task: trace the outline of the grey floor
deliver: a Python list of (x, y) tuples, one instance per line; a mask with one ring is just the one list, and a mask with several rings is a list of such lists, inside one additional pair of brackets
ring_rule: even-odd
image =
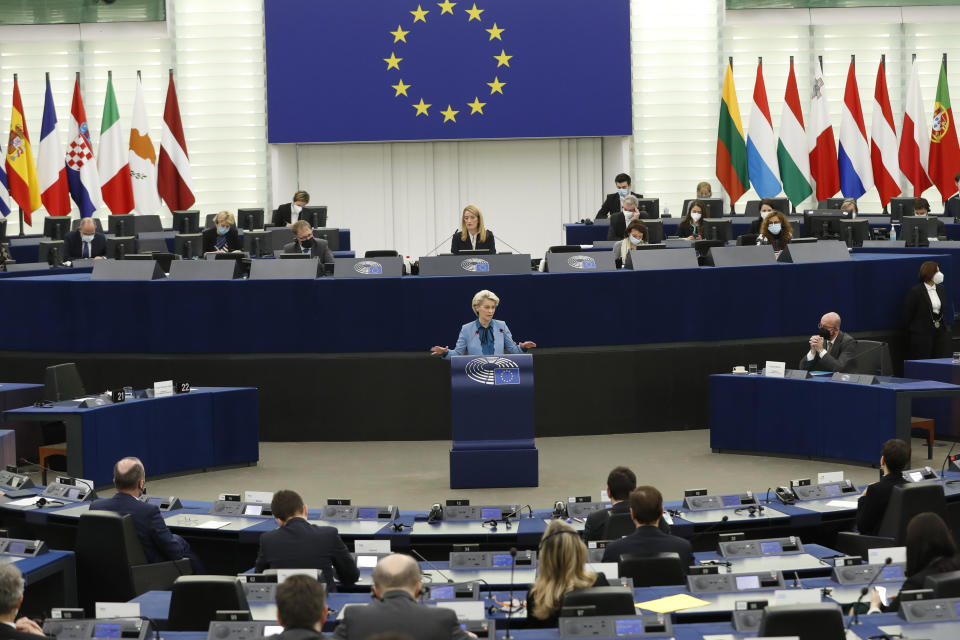
[[(667, 500), (681, 499), (685, 488), (707, 487), (712, 494), (787, 484), (791, 478), (810, 477), (825, 471), (843, 471), (846, 477), (863, 484), (877, 480), (877, 469), (804, 460), (712, 453), (709, 447), (709, 430), (536, 439), (540, 454), (540, 484), (539, 488), (450, 490), (448, 482), (448, 441), (409, 442), (261, 443), (259, 464), (253, 467), (215, 471), (148, 481), (149, 494), (212, 501), (222, 492), (271, 491), (288, 488), (298, 491), (309, 505), (320, 506), (329, 498), (350, 498), (354, 504), (396, 504), (402, 509), (426, 509), (434, 502), (456, 497), (469, 498), (475, 505), (487, 502), (516, 502), (543, 509), (571, 495), (589, 495), (598, 500), (610, 467), (623, 464), (633, 468), (640, 483), (658, 486)], [(934, 449), (934, 460), (927, 461), (924, 441), (913, 440), (913, 466), (931, 465), (939, 469), (948, 448), (940, 443)]]

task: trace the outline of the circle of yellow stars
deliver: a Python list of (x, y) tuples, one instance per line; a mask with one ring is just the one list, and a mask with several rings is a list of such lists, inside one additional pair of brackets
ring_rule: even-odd
[[(393, 45), (407, 44), (407, 37), (418, 21), (427, 24), (427, 16), (434, 10), (424, 10), (422, 4), (418, 4), (416, 10), (408, 12), (413, 16), (413, 26), (405, 31), (402, 24), (398, 24), (397, 29), (388, 33), (393, 36)], [(475, 2), (470, 9), (462, 9), (467, 15), (467, 22), (477, 21), (482, 27), (484, 23), (482, 15), (486, 10), (478, 8)], [(399, 78), (396, 84), (390, 85), (395, 92), (394, 97), (413, 98), (408, 92), (413, 87)], [(432, 102), (427, 104), (421, 95), (418, 102), (411, 105), (415, 112), (415, 117), (424, 116), (429, 118)], [(458, 3), (447, 0), (435, 4), (441, 9), (436, 19), (441, 19), (446, 13), (455, 18), (458, 14), (453, 11)], [(499, 75), (495, 74), (492, 82), (485, 83), (491, 89), (486, 99), (495, 94), (504, 95), (503, 89), (508, 83), (499, 80)], [(462, 112), (448, 103), (446, 110), (437, 109), (443, 117), (443, 123), (450, 122), (457, 123), (456, 116)], [(400, 64), (404, 58), (396, 56), (395, 48), (388, 58), (382, 58), (387, 65), (386, 71), (394, 70), (401, 73)], [(479, 101), (479, 96), (475, 96), (474, 101), (465, 103), (470, 109), (469, 115), (485, 115), (483, 110), (488, 103)], [(501, 54), (492, 56), (497, 62), (496, 70), (502, 67), (510, 68), (510, 60), (515, 56), (506, 54), (505, 49), (501, 47)], [(489, 41), (498, 40), (502, 43), (502, 35), (506, 30), (493, 22), (492, 27), (483, 29), (489, 34)]]

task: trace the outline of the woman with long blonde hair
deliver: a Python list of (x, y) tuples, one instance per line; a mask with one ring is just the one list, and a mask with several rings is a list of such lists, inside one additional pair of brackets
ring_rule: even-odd
[(461, 229), (453, 234), (451, 242), (451, 253), (458, 254), (464, 251), (475, 251), (484, 250), (490, 254), (496, 254), (494, 234), (485, 228), (482, 212), (475, 205), (467, 205), (463, 210), (461, 217)]

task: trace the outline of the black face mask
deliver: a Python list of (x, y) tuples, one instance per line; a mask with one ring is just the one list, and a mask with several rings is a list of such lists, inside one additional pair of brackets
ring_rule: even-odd
[(312, 248), (314, 242), (312, 238), (310, 239), (304, 240), (300, 240), (299, 243), (302, 248)]
[(831, 336), (830, 330), (824, 327), (820, 327), (818, 332), (821, 337), (826, 341), (830, 340)]

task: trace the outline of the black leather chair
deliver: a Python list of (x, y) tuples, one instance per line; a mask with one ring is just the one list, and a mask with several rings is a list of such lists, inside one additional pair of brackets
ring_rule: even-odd
[(124, 602), (151, 590), (168, 590), (179, 576), (192, 573), (189, 559), (148, 564), (130, 516), (108, 511), (89, 511), (80, 516), (76, 541), (76, 550), (78, 589), (81, 603), (89, 615), (93, 614), (94, 602)]
[(44, 400), (55, 402), (72, 399), (86, 395), (84, 387), (75, 363), (69, 362), (47, 367), (45, 372), (44, 389)]
[(736, 246), (752, 246), (756, 244), (758, 236), (758, 234), (754, 233), (746, 233), (739, 236), (736, 241)]
[(934, 575), (927, 576), (924, 583), (924, 587), (934, 591), (934, 598), (955, 598), (960, 597), (960, 571), (953, 571)]
[(215, 619), (217, 610), (250, 610), (242, 587), (234, 576), (201, 575), (180, 577), (173, 584), (169, 613), (169, 630), (174, 631), (202, 631), (208, 629), (209, 623)]
[(839, 605), (832, 603), (768, 606), (765, 610), (757, 637), (796, 636), (801, 640), (844, 640), (845, 632), (842, 613)]
[(578, 609), (583, 610), (589, 607), (589, 615), (601, 616), (606, 615), (636, 615), (632, 592), (621, 587), (607, 587), (592, 587), (571, 592), (564, 595), (561, 605), (561, 617), (566, 613), (577, 615), (573, 612)]
[(630, 513), (611, 513), (604, 527), (602, 538), (604, 540), (615, 540), (634, 533), (636, 529), (636, 525), (633, 521)]
[(619, 576), (633, 578), (634, 588), (673, 585), (686, 585), (685, 569), (678, 553), (673, 552), (648, 555), (624, 554), (619, 559)]
[(887, 343), (873, 340), (858, 340), (855, 350), (856, 369), (857, 373), (887, 376), (893, 375), (892, 361)]
[(385, 257), (396, 257), (400, 254), (395, 250), (367, 250), (364, 254), (364, 258)]
[(925, 482), (906, 484), (894, 487), (877, 535), (870, 536), (852, 532), (838, 532), (834, 548), (849, 555), (859, 555), (866, 559), (869, 549), (904, 545), (907, 525), (914, 516), (924, 512), (933, 512), (946, 519), (946, 507), (943, 484)]

